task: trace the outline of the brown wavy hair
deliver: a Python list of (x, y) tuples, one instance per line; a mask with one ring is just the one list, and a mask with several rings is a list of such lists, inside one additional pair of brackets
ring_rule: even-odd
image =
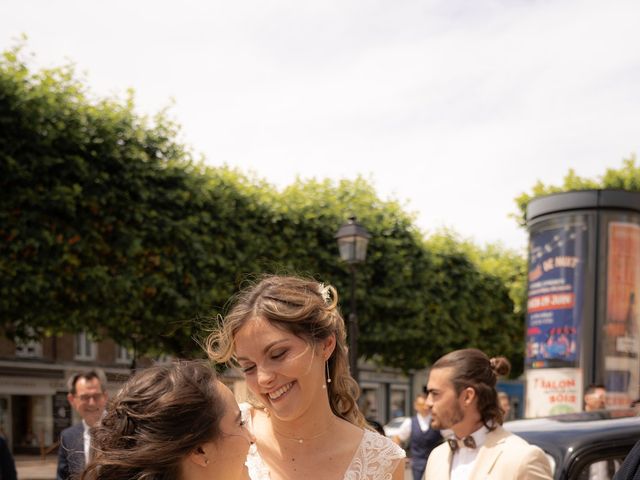
[(222, 435), (219, 424), (224, 414), (224, 404), (216, 385), (216, 375), (210, 365), (199, 361), (185, 361), (168, 365), (156, 366), (139, 372), (129, 379), (122, 389), (109, 403), (102, 421), (91, 430), (94, 458), (82, 475), (81, 480), (174, 480), (179, 478), (181, 461), (202, 444), (220, 439)]
[(334, 334), (336, 339), (336, 347), (328, 361), (328, 365), (331, 381), (327, 386), (331, 408), (334, 414), (358, 426), (366, 428), (367, 424), (355, 401), (360, 393), (358, 385), (349, 373), (345, 323), (337, 307), (338, 295), (334, 287), (324, 285), (314, 280), (291, 276), (268, 275), (264, 277), (257, 283), (239, 292), (232, 300), (232, 305), (228, 313), (206, 340), (205, 347), (210, 358), (216, 362), (236, 364), (234, 357), (234, 338), (239, 329), (252, 319), (260, 318), (283, 330), (291, 333), (302, 339), (313, 347)]
[(491, 358), (478, 349), (463, 349), (450, 352), (439, 359), (433, 364), (432, 369), (445, 368), (452, 368), (452, 373), (450, 379), (458, 396), (466, 388), (472, 387), (475, 391), (477, 398), (477, 407), (483, 423), (489, 430), (493, 430), (496, 425), (502, 425), (504, 418), (504, 414), (499, 404), (496, 388), (497, 377), (507, 375), (511, 368), (510, 362), (503, 356)]

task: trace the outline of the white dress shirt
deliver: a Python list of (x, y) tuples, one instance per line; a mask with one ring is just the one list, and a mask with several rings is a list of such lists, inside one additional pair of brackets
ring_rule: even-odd
[(85, 461), (85, 465), (88, 465), (90, 457), (90, 434), (89, 430), (90, 428), (83, 419), (82, 421), (83, 427), (84, 428), (83, 433), (83, 442)]
[[(403, 442), (407, 442), (410, 438), (412, 426), (412, 417), (407, 417), (403, 422), (399, 428), (397, 435), (399, 439)], [(417, 412), (416, 416), (418, 420), (419, 426), (422, 432), (426, 432), (430, 427), (431, 415), (423, 416)]]
[[(482, 427), (471, 434), (476, 444), (476, 448), (472, 449), (462, 445), (454, 452), (451, 467), (451, 471), (450, 480), (467, 480), (470, 476), (473, 470), (474, 464), (477, 458), (480, 447), (485, 443), (488, 431), (488, 428), (483, 425)], [(450, 438), (455, 438), (455, 436), (451, 436)]]

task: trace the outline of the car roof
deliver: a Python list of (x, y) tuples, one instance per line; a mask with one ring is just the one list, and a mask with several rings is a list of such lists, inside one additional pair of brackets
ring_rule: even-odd
[(591, 431), (598, 432), (605, 430), (624, 428), (626, 426), (632, 428), (640, 426), (640, 418), (634, 410), (630, 409), (623, 409), (619, 410), (602, 410), (590, 412), (583, 412), (528, 419), (517, 420), (504, 423), (505, 428), (515, 433), (520, 432), (567, 432), (572, 431), (584, 435)]
[(640, 417), (631, 409), (618, 410), (585, 412), (540, 418), (511, 421), (504, 424), (504, 428), (522, 437), (530, 443), (537, 445), (554, 457), (561, 468), (566, 468), (568, 459), (584, 449), (600, 445), (604, 445), (612, 448), (618, 445), (627, 450), (640, 438)]
[(622, 410), (606, 410), (559, 415), (541, 418), (518, 420), (504, 423), (504, 427), (508, 430), (528, 438), (548, 439), (552, 443), (568, 447), (586, 443), (614, 438), (621, 438), (635, 434), (636, 439), (640, 438), (640, 418), (635, 411), (628, 409)]

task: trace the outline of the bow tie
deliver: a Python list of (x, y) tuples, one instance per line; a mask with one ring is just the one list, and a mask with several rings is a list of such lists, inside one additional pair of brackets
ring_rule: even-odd
[(474, 439), (472, 436), (468, 436), (461, 440), (454, 438), (446, 439), (451, 449), (454, 453), (463, 446), (472, 449), (476, 449), (476, 444)]

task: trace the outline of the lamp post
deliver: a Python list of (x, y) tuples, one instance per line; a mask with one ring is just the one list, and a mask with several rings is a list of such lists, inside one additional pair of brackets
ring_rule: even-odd
[(368, 242), (371, 236), (364, 227), (357, 222), (355, 216), (351, 216), (339, 229), (335, 236), (338, 244), (341, 259), (348, 263), (351, 276), (351, 292), (350, 311), (348, 322), (349, 360), (351, 375), (358, 383), (359, 379), (359, 375), (357, 362), (358, 358), (357, 346), (358, 336), (358, 327), (356, 309), (356, 282), (355, 277), (356, 265), (365, 261)]

